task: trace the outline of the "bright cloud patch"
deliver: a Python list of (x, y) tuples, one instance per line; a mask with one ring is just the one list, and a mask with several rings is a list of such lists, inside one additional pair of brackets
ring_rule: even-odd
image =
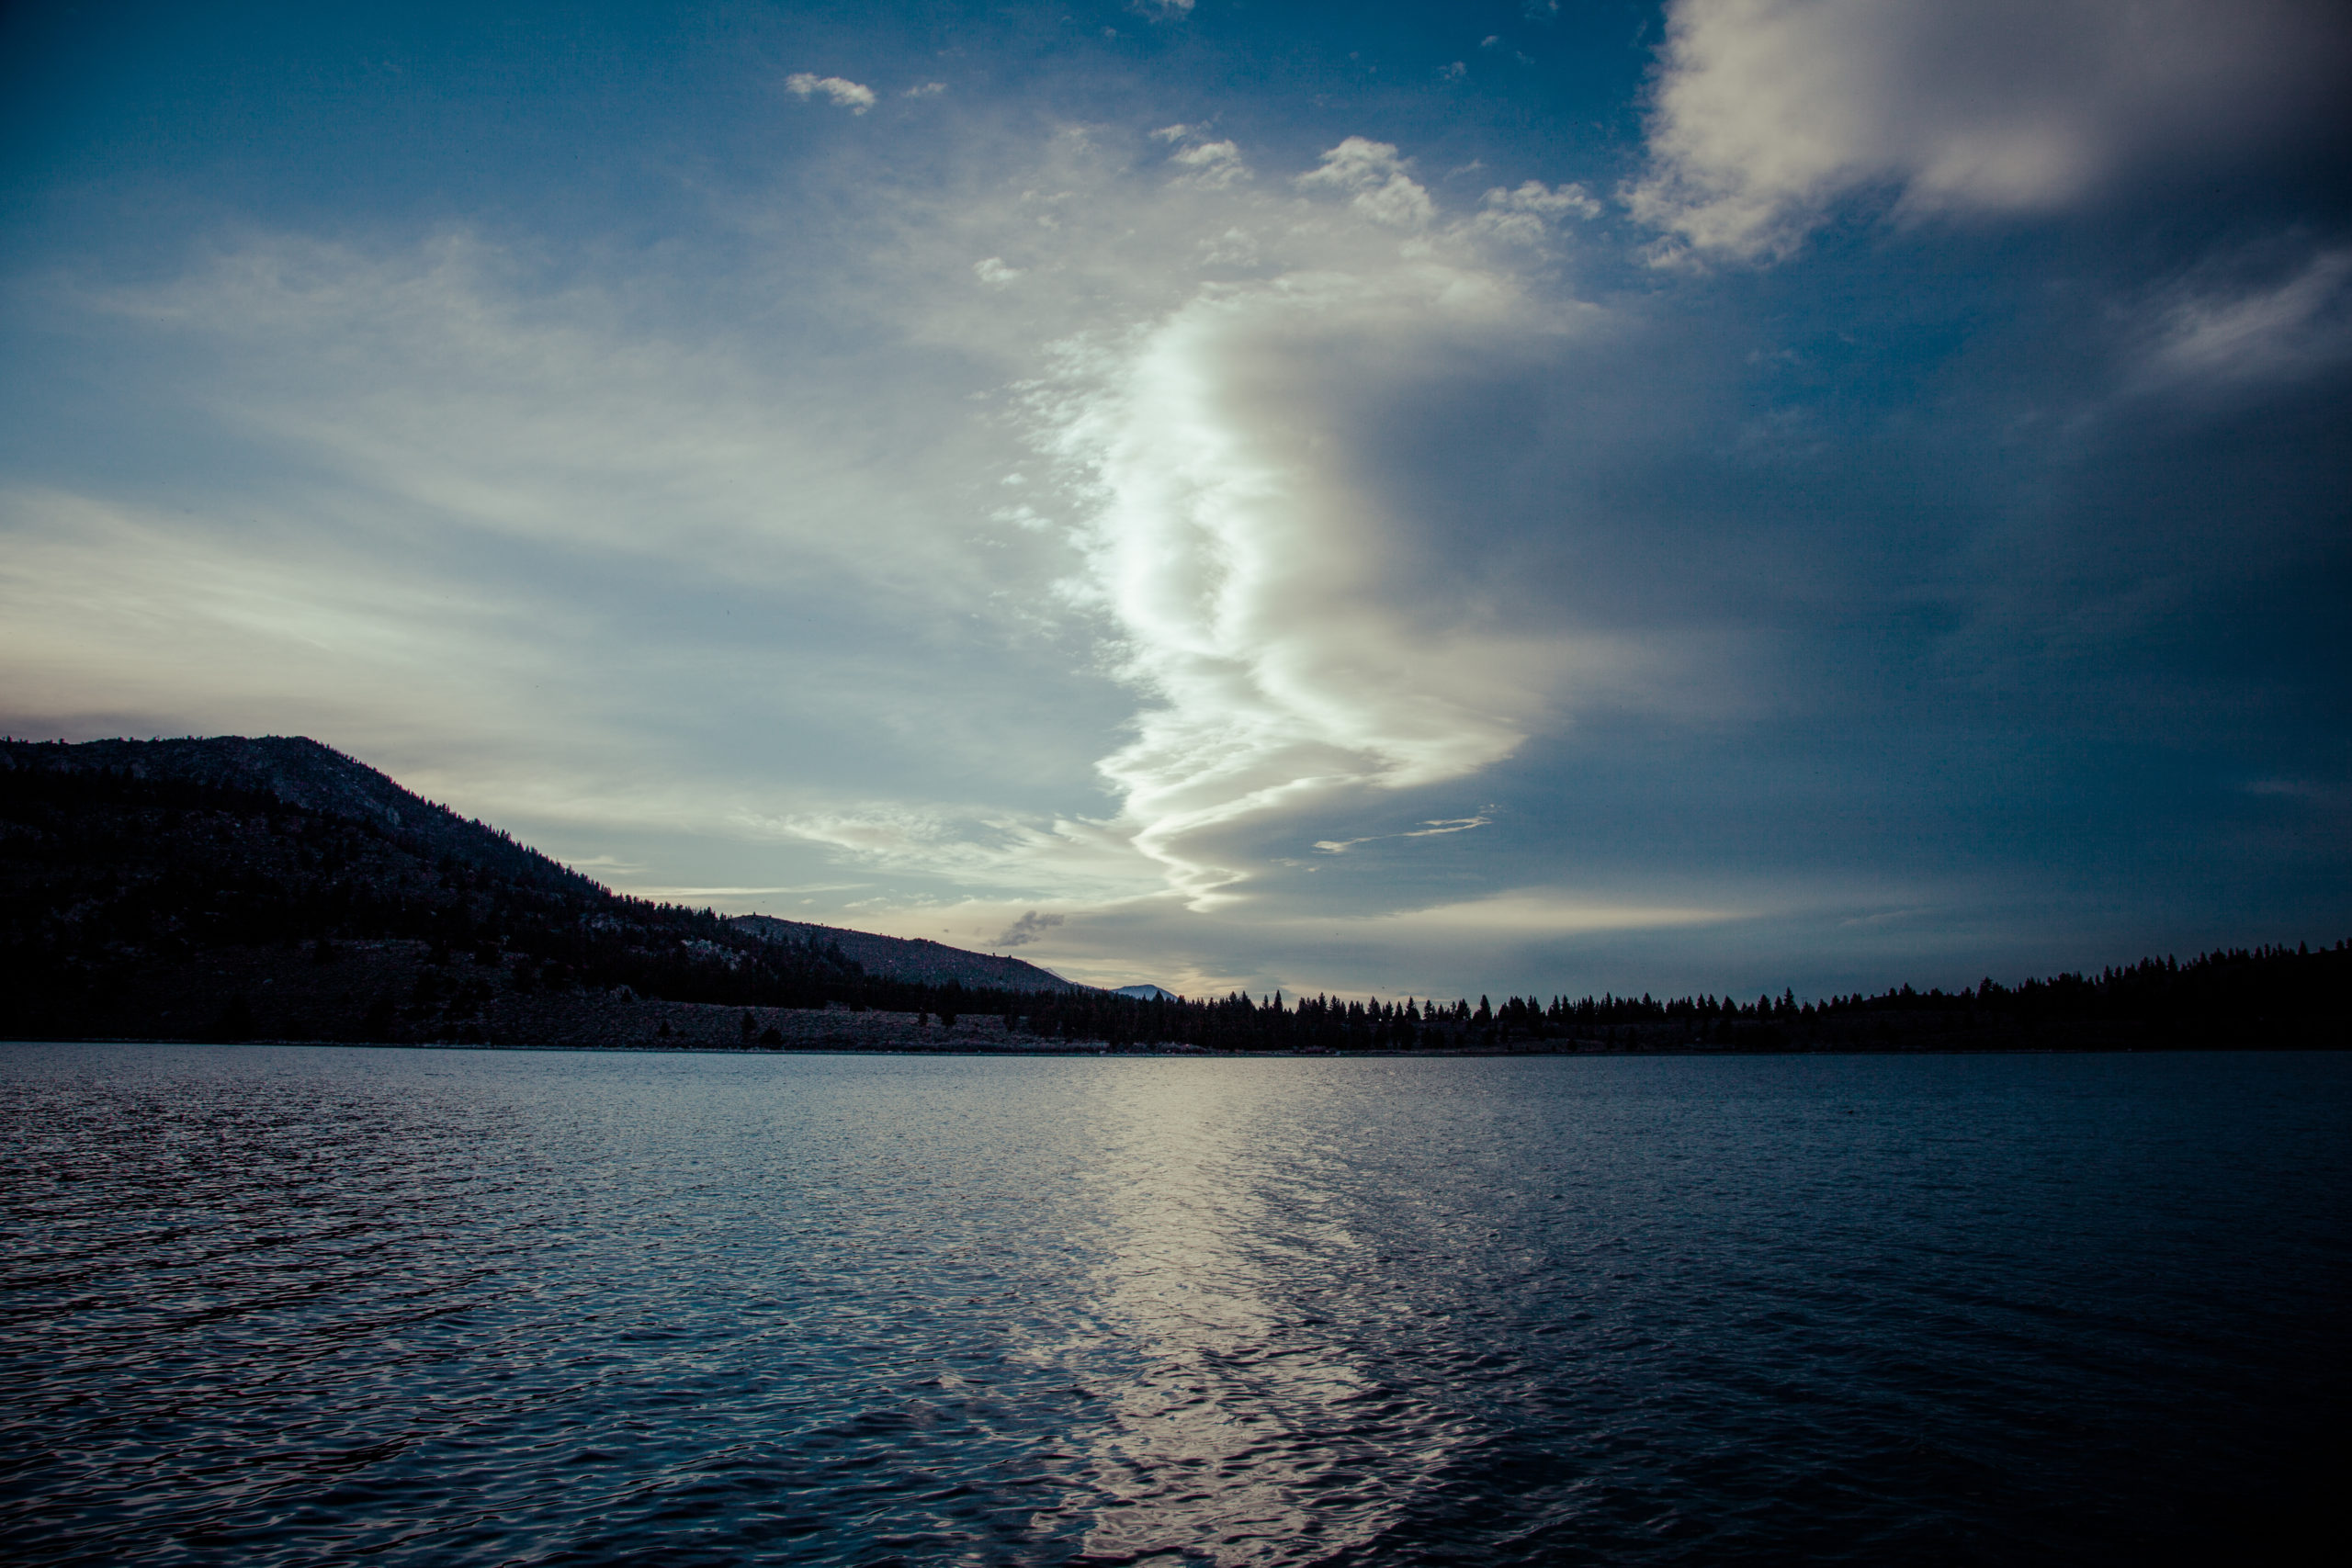
[(2324, 108), (2352, 47), (2352, 14), (2329, 0), (1675, 0), (1651, 131), (1652, 172), (1628, 194), (1635, 213), (1703, 252), (1750, 259), (1785, 254), (1839, 196), (1872, 187), (1894, 193), (1901, 211), (2032, 211), (2067, 205), (2125, 168), (2173, 154), (2202, 156), (2266, 138)]
[(1540, 933), (1555, 934), (1713, 924), (1741, 919), (1741, 911), (1729, 908), (1625, 903), (1595, 898), (1586, 899), (1538, 889), (1517, 891), (1422, 909), (1385, 914), (1370, 919), (1366, 924), (1408, 926), (1421, 931), (1454, 931), (1490, 933), (1498, 937)]
[(787, 77), (786, 86), (796, 96), (804, 98), (820, 95), (854, 114), (862, 115), (871, 109), (876, 102), (876, 95), (868, 86), (837, 76), (819, 76), (812, 73), (797, 73)]
[(1343, 853), (1361, 844), (1393, 839), (1410, 839), (1444, 836), (1490, 825), (1493, 818), (1484, 816), (1464, 818), (1429, 820), (1416, 829), (1395, 834), (1374, 835), (1341, 840), (1317, 840), (1313, 848), (1329, 854)]
[(1318, 168), (1298, 177), (1297, 185), (1306, 189), (1327, 188), (1350, 192), (1355, 210), (1376, 222), (1396, 228), (1417, 229), (1429, 225), (1435, 212), (1427, 190), (1407, 174), (1408, 160), (1401, 158), (1396, 146), (1352, 136), (1323, 154)]

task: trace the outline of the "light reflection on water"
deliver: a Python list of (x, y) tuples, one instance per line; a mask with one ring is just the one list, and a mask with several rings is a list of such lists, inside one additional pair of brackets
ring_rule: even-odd
[[(1118, 1562), (1183, 1550), (1220, 1564), (1281, 1561), (1375, 1540), (1459, 1438), (1459, 1425), (1385, 1388), (1358, 1352), (1349, 1284), (1369, 1262), (1365, 1241), (1344, 1218), (1324, 1150), (1283, 1146), (1261, 1084), (1198, 1072), (1154, 1078), (1104, 1078), (1098, 1095), (1102, 1163), (1090, 1186), (1102, 1202), (1109, 1235), (1085, 1301), (1090, 1320), (1129, 1348), (1136, 1369), (1109, 1398), (1109, 1418), (1089, 1448), (1092, 1523), (1082, 1539), (1087, 1554)], [(1374, 1314), (1408, 1314), (1410, 1305), (1373, 1297)]]
[(0, 1047), (0, 1556), (95, 1562), (720, 1562), (2089, 1561), (2243, 1532), (2318, 1472), (2346, 1387), (2341, 1303), (2352, 1280), (2352, 1073), (2343, 1056), (1332, 1061), (770, 1057), (96, 1045)]

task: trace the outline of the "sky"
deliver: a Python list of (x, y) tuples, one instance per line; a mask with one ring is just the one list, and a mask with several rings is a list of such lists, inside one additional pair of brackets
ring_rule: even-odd
[(633, 894), (1010, 952), (1087, 982), (1390, 997), (1945, 987), (2229, 945), (2352, 936), (2352, 14), (2335, 0), (1565, 0), (1557, 4), (165, 5), (31, 2), (0, 9), (0, 728), (21, 738), (307, 733)]

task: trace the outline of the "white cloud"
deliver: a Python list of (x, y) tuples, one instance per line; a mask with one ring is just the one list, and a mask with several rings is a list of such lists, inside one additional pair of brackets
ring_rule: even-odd
[(1703, 253), (1752, 260), (1787, 254), (1836, 200), (1853, 192), (1886, 191), (1903, 214), (2044, 211), (2072, 204), (2120, 173), (2166, 158), (2208, 158), (2330, 115), (2352, 56), (2352, 10), (2328, 0), (1675, 0), (1650, 132), (1651, 172), (1628, 193), (1634, 213)]
[(1580, 185), (1571, 184), (1552, 187), (1530, 179), (1515, 189), (1492, 188), (1484, 197), (1486, 207), (1508, 211), (1527, 212), (1550, 217), (1571, 215), (1587, 219), (1598, 217), (1602, 208)]
[(946, 84), (935, 81), (917, 85), (904, 90), (902, 96), (920, 98), (937, 96), (946, 92)]
[(2145, 366), (2145, 384), (2244, 384), (2289, 380), (2345, 362), (2352, 350), (2352, 249), (2321, 253), (2289, 280), (2267, 288), (2192, 296), (2173, 305), (2165, 314), (2163, 332)]
[(1434, 218), (1434, 207), (1426, 190), (1406, 172), (1409, 161), (1399, 156), (1396, 146), (1351, 135), (1323, 154), (1317, 168), (1299, 176), (1296, 184), (1306, 189), (1329, 188), (1351, 193), (1352, 208), (1374, 221), (1390, 227), (1415, 229), (1426, 227)]
[(1340, 840), (1317, 840), (1313, 847), (1323, 853), (1340, 854), (1363, 843), (1393, 840), (1446, 836), (1491, 825), (1493, 818), (1486, 816), (1476, 816), (1472, 818), (1425, 821), (1419, 828), (1393, 834), (1378, 834)]
[(1520, 628), (1446, 587), (1432, 564), (1470, 543), (1442, 538), (1364, 469), (1357, 421), (1376, 405), (1472, 365), (1521, 365), (1530, 345), (1570, 341), (1577, 318), (1542, 304), (1478, 251), (1470, 222), (1397, 245), (1396, 181), (1410, 186), (1413, 231), (1430, 234), (1433, 209), (1392, 147), (1351, 138), (1301, 183), (1353, 193), (1343, 223), (1289, 227), (1295, 265), (1258, 284), (1211, 286), (1148, 324), (1074, 342), (1062, 376), (1041, 398), (1050, 442), (1087, 499), (1082, 532), (1091, 566), (1084, 588), (1119, 631), (1119, 672), (1152, 700), (1134, 721), (1136, 739), (1100, 764), (1122, 795), (1131, 839), (1196, 908), (1216, 903), (1250, 874), (1225, 841), (1242, 822), (1291, 813), (1309, 816), (1349, 789), (1408, 789), (1461, 777), (1510, 755), (1594, 650), (1552, 626)]
[(1602, 206), (1579, 185), (1571, 184), (1552, 187), (1530, 179), (1515, 189), (1491, 188), (1485, 194), (1482, 209), (1473, 220), (1480, 230), (1498, 238), (1522, 243), (1539, 243), (1548, 237), (1552, 225), (1564, 218), (1594, 219), (1600, 215)]
[(1189, 171), (1189, 180), (1205, 188), (1220, 188), (1249, 177), (1250, 172), (1237, 143), (1227, 140), (1187, 146), (1171, 154), (1170, 161)]
[(1000, 257), (990, 256), (974, 264), (973, 271), (982, 283), (994, 287), (1007, 285), (1023, 276), (1023, 270), (1010, 266)]
[(786, 86), (796, 96), (805, 99), (820, 94), (836, 105), (847, 108), (854, 115), (862, 115), (875, 107), (877, 96), (868, 86), (837, 76), (819, 76), (812, 73), (795, 73), (786, 78)]
[(1552, 935), (1720, 923), (1743, 918), (1740, 910), (1723, 908), (1623, 903), (1611, 900), (1580, 898), (1551, 889), (1530, 888), (1420, 909), (1400, 911), (1367, 918), (1366, 924), (1401, 926), (1433, 934), (1446, 931), (1488, 933), (1498, 937)]
[[(1462, 776), (1511, 753), (1543, 706), (1558, 649), (1471, 625), (1417, 626), (1410, 586), (1391, 577), (1414, 520), (1384, 515), (1381, 498), (1352, 484), (1338, 452), (1316, 456), (1338, 407), (1365, 377), (1410, 375), (1416, 348), (1496, 330), (1515, 312), (1468, 278), (1440, 276), (1296, 280), (1187, 305), (1106, 370), (1107, 384), (1066, 434), (1092, 465), (1105, 501), (1091, 532), (1093, 581), (1126, 637), (1125, 674), (1159, 701), (1136, 718), (1137, 739), (1101, 764), (1124, 795), (1139, 847), (1167, 866), (1172, 885), (1202, 902), (1242, 877), (1194, 841), (1242, 818), (1306, 807), (1348, 785), (1414, 786)], [(1402, 366), (1351, 351), (1386, 336), (1400, 344)]]
[(1248, 231), (1238, 227), (1230, 227), (1219, 235), (1199, 241), (1195, 251), (1204, 264), (1246, 267), (1256, 265), (1261, 259), (1261, 253), (1256, 237)]
[(958, 804), (923, 805), (865, 800), (782, 815), (740, 812), (730, 826), (748, 836), (823, 845), (888, 874), (945, 880), (966, 889), (1015, 897), (1046, 896), (1101, 907), (1164, 896), (1168, 888), (1158, 865), (1136, 849), (1130, 825), (1066, 817), (1038, 819)]

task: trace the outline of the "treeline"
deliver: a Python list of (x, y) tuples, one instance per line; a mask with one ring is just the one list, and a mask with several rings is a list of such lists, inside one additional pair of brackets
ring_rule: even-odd
[(628, 989), (640, 998), (771, 1009), (842, 1008), (1002, 1020), (1008, 1032), (1076, 1043), (1178, 1044), (1220, 1053), (1416, 1050), (1992, 1048), (2056, 1043), (2169, 1044), (2344, 1043), (2352, 950), (2267, 947), (2211, 953), (1952, 992), (1900, 988), (1820, 999), (1618, 997), (1357, 1000), (1326, 998), (1132, 998), (1102, 992), (1012, 992), (899, 981), (867, 974), (832, 943), (769, 940), (731, 926), (714, 911), (617, 896), (490, 828), (440, 810), (348, 813), (291, 804), (267, 789), (60, 763), (60, 747), (0, 750), (0, 1033), (73, 1035), (155, 970), (224, 948), (280, 949), (327, 964), (349, 942), (411, 942), (445, 988), (462, 988), (469, 965), (521, 990)]
[(1033, 999), (1025, 1004), (1043, 1032), (1114, 1041), (1166, 1041), (1221, 1051), (1366, 1051), (1430, 1049), (1688, 1048), (1777, 1049), (1917, 1043), (1961, 1034), (1986, 1046), (2052, 1044), (2061, 1033), (2088, 1041), (2103, 1031), (2118, 1044), (2352, 1044), (2352, 943), (2318, 949), (2271, 946), (2212, 952), (2187, 961), (2150, 958), (2127, 967), (2030, 979), (2012, 987), (1991, 979), (1958, 993), (1900, 987), (1800, 1002), (1791, 991), (1745, 1001), (1708, 994), (1661, 1001), (1652, 997), (1509, 997), (1498, 1008), (1489, 1001), (1355, 1000), (1233, 995), (1207, 1002), (1083, 997)]

